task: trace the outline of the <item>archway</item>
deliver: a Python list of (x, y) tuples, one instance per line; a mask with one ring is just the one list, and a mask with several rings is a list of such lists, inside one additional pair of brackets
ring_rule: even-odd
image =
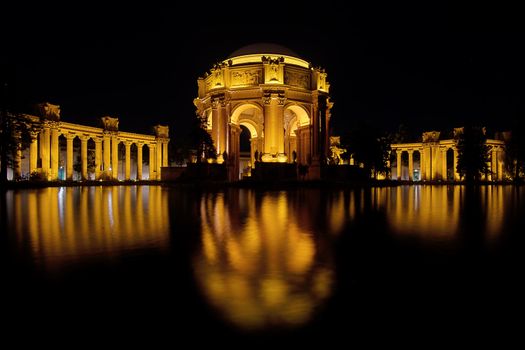
[(307, 164), (311, 156), (310, 118), (307, 110), (298, 104), (290, 104), (285, 106), (284, 115), (285, 141), (285, 152), (288, 156), (288, 162), (296, 162), (300, 164)]

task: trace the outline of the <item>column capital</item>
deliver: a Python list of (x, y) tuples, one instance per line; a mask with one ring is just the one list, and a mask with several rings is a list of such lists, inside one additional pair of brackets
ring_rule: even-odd
[(124, 140), (122, 141), (126, 147), (130, 147), (133, 142), (128, 140)]
[(104, 140), (99, 137), (93, 137), (93, 141), (97, 144), (99, 144), (103, 142), (103, 141)]
[(62, 135), (68, 140), (72, 140), (78, 135), (70, 133), (66, 133)]
[(87, 142), (89, 140), (90, 136), (88, 135), (78, 135), (78, 136), (81, 141), (85, 141)]

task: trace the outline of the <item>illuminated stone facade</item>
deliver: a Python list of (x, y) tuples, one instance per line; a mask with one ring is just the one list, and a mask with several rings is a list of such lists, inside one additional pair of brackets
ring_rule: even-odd
[[(125, 150), (123, 174), (120, 178), (124, 180), (131, 180), (131, 146), (136, 146), (136, 179), (141, 180), (146, 177), (143, 173), (143, 146), (147, 147), (149, 151), (149, 173), (147, 177), (150, 180), (160, 180), (161, 167), (168, 167), (168, 155), (169, 131), (168, 127), (159, 125), (155, 127), (155, 135), (149, 135), (125, 132), (118, 130), (119, 119), (110, 117), (101, 117), (102, 128), (69, 123), (60, 120), (60, 106), (45, 103), (38, 105), (38, 116), (28, 116), (33, 120), (42, 124), (41, 132), (33, 135), (32, 142), (29, 148), (29, 162), (27, 169), (29, 174), (39, 173), (51, 181), (59, 179), (59, 169), (64, 167), (65, 173), (64, 179), (73, 180), (74, 166), (74, 150), (73, 143), (76, 138), (80, 139), (80, 154), (81, 180), (89, 179), (88, 168), (88, 142), (94, 142), (94, 170), (93, 179), (119, 179), (119, 160), (118, 150), (120, 143), (124, 145)], [(22, 153), (18, 151), (13, 176), (16, 180), (22, 177)], [(66, 140), (65, 160), (60, 158), (59, 139), (62, 135)]]
[[(396, 154), (396, 170), (392, 172), (392, 178), (398, 180), (419, 181), (417, 180), (432, 181), (460, 181), (460, 176), (457, 170), (458, 153), (455, 139), (440, 139), (440, 131), (431, 131), (422, 133), (422, 142), (413, 143), (391, 144), (391, 151)], [(499, 181), (504, 180), (504, 157), (505, 143), (503, 140), (487, 139), (486, 144), (489, 148), (490, 161), (489, 166), (490, 172), (483, 177), (484, 180), (495, 181)], [(403, 173), (403, 166), (397, 166), (402, 163), (402, 157), (405, 152), (408, 156), (408, 162), (407, 171)], [(454, 135), (462, 131), (462, 128), (455, 128)], [(418, 160), (414, 161), (414, 155), (418, 155)]]
[(210, 72), (198, 79), (198, 96), (194, 101), (198, 115), (207, 120), (207, 127), (217, 149), (217, 163), (224, 163), (223, 155), (227, 154), (229, 163), (233, 168), (231, 180), (236, 180), (239, 172), (240, 140), (241, 126), (245, 126), (250, 131), (251, 163), (253, 167), (256, 153), (262, 162), (294, 162), (311, 165), (309, 174), (313, 177), (319, 176), (318, 168), (320, 159), (325, 159), (329, 150), (329, 131), (330, 111), (333, 105), (329, 98), (329, 85), (326, 72), (320, 68), (313, 68), (310, 64), (286, 48), (270, 44), (256, 44), (242, 48), (234, 53), (227, 59), (214, 65)]

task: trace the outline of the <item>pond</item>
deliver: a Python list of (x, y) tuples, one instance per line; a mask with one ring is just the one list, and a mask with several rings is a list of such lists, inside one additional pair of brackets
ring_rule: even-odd
[(196, 191), (157, 186), (69, 187), (6, 191), (2, 195), (2, 255), (5, 314), (16, 332), (58, 335), (59, 339), (82, 336), (95, 341), (103, 336), (117, 340), (124, 333), (127, 341), (141, 336), (152, 341), (169, 340), (176, 344), (184, 338), (199, 342), (227, 340), (273, 340), (307, 344), (311, 339), (377, 340), (379, 333), (405, 339), (436, 337), (442, 339), (457, 335), (477, 334), (505, 328), (522, 304), (523, 227), (525, 223), (524, 188), (509, 186), (418, 186), (343, 190), (301, 189), (278, 191), (227, 189), (220, 191)]

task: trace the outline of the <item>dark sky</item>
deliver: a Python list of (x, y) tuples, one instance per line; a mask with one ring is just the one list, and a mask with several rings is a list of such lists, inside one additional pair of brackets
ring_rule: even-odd
[(298, 7), (280, 2), (242, 2), (242, 8), (231, 1), (208, 4), (197, 2), (177, 6), (159, 7), (144, 5), (114, 7), (89, 5), (31, 7), (1, 9), (1, 46), (2, 79), (9, 82), (11, 100), (21, 112), (30, 112), (32, 104), (45, 100), (62, 106), (62, 120), (95, 125), (98, 117), (108, 115), (120, 117), (120, 130), (146, 132), (156, 123), (169, 124), (174, 136), (182, 135), (195, 109), (192, 102), (197, 93), (196, 78), (241, 46), (257, 42), (274, 42), (288, 47), (315, 65), (326, 68), (334, 102), (333, 119), (334, 134), (342, 133), (357, 121), (366, 120), (391, 129), (404, 122), (414, 130), (449, 128), (471, 121), (498, 129), (505, 129), (512, 119), (523, 115), (525, 82), (524, 25), (520, 10), (499, 4), (497, 8), (479, 4), (447, 5), (444, 1), (404, 3), (394, 2), (369, 2), (365, 5), (324, 1), (312, 5), (302, 1)]

